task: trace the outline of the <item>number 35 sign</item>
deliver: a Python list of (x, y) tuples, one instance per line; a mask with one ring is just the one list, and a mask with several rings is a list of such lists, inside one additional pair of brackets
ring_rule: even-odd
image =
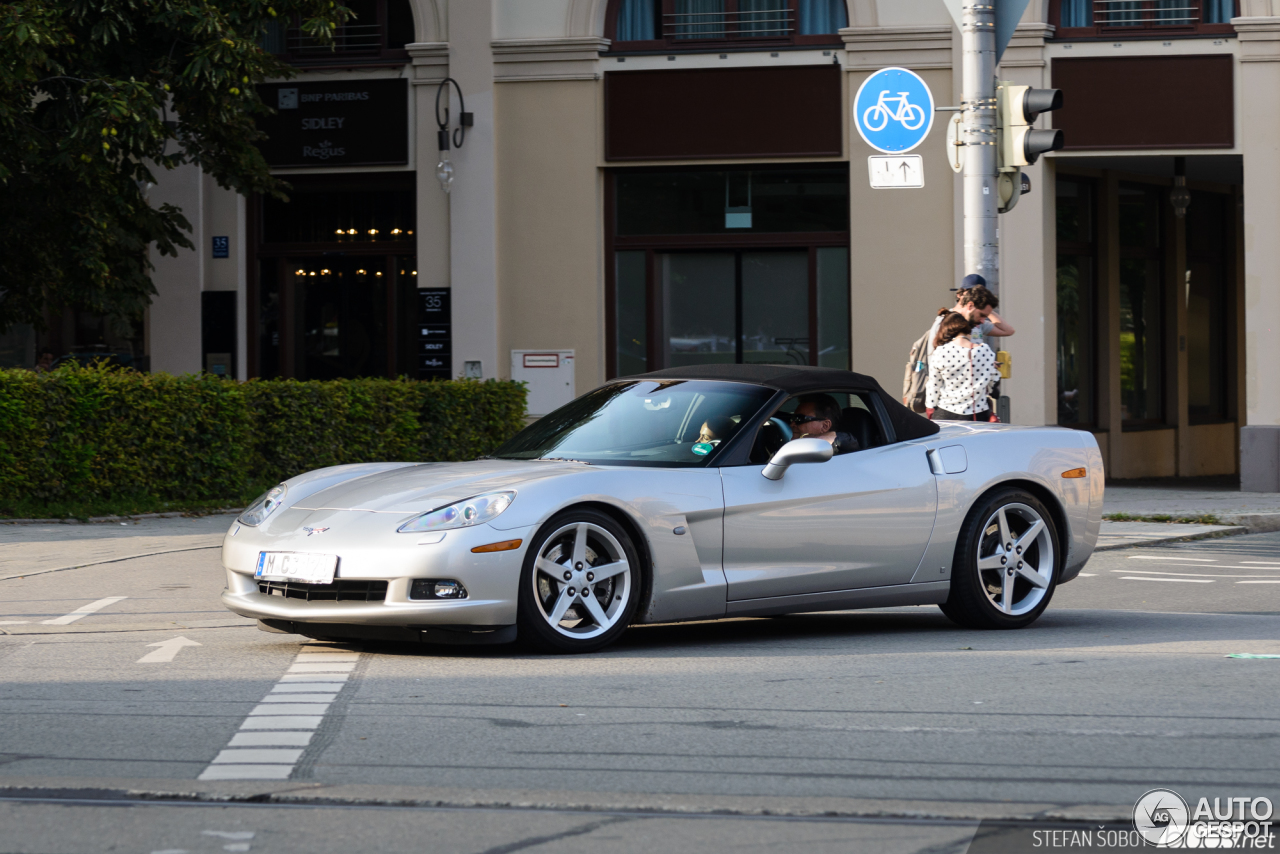
[(860, 135), (872, 147), (887, 154), (901, 154), (916, 148), (925, 140), (932, 126), (934, 115), (934, 101), (928, 86), (916, 73), (903, 68), (889, 67), (878, 71), (868, 77), (861, 85), (854, 100), (853, 117)]

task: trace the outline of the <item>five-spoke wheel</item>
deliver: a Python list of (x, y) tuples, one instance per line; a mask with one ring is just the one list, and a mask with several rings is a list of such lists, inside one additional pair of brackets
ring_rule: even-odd
[(949, 618), (962, 625), (975, 628), (1019, 628), (1035, 620), (1047, 605), (1055, 585), (1059, 560), (1058, 535), (1051, 515), (1038, 499), (1022, 490), (1004, 489), (990, 496), (970, 513), (957, 544), (952, 571), (950, 596), (942, 608)]
[(628, 626), (636, 604), (639, 578), (637, 553), (626, 532), (610, 516), (590, 509), (570, 510), (548, 521), (531, 544), (522, 575), (519, 602), (519, 637), (548, 652), (584, 652), (599, 649), (616, 638)]

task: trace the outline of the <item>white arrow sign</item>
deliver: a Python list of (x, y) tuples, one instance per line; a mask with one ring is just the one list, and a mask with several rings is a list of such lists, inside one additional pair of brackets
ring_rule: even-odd
[(157, 663), (172, 662), (183, 647), (194, 647), (202, 645), (196, 642), (180, 636), (166, 641), (149, 644), (148, 647), (157, 647), (156, 650), (139, 659), (137, 663)]

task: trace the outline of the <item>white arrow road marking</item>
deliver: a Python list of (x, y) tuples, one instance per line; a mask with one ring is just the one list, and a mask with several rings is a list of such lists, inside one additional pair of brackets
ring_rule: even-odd
[(43, 625), (67, 625), (73, 623), (82, 618), (125, 599), (129, 597), (120, 596), (105, 598), (81, 607), (64, 616), (42, 621)]
[(159, 663), (172, 662), (183, 647), (198, 647), (202, 644), (180, 636), (166, 641), (149, 644), (148, 648), (157, 646), (157, 649), (141, 658), (135, 663)]

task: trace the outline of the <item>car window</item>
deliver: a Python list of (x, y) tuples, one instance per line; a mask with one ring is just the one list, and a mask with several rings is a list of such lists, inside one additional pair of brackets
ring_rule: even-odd
[(494, 453), (495, 457), (507, 459), (565, 458), (600, 464), (651, 466), (702, 466), (710, 464), (728, 442), (775, 394), (767, 388), (744, 383), (676, 380), (663, 382), (637, 381), (616, 383), (595, 390), (528, 426)]
[[(871, 397), (872, 392), (854, 391), (832, 391), (820, 393), (832, 397), (842, 413), (834, 429), (851, 437), (854, 441), (847, 453), (885, 445), (885, 436), (881, 422)], [(771, 417), (762, 423), (752, 447), (751, 460), (753, 464), (765, 464), (780, 447), (798, 435), (792, 428), (791, 419), (805, 395), (796, 395), (786, 400)]]

